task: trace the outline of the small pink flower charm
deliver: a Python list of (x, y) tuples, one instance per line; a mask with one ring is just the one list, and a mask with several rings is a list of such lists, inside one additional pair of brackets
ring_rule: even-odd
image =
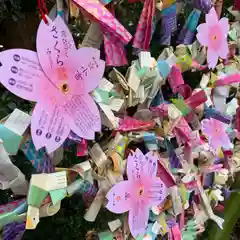
[(198, 41), (204, 46), (208, 46), (207, 59), (209, 68), (210, 68), (214, 69), (217, 64), (219, 56), (220, 58), (226, 59), (229, 52), (229, 50), (227, 40), (227, 39), (229, 28), (228, 18), (222, 18), (218, 21), (218, 17), (214, 8), (212, 8), (206, 16), (206, 23), (200, 24), (197, 29), (198, 32), (197, 37)]
[(202, 127), (202, 132), (208, 137), (208, 141), (210, 146), (215, 152), (219, 150), (222, 146), (224, 149), (228, 149), (231, 147), (231, 143), (229, 138), (226, 132), (227, 126), (227, 125), (222, 122), (212, 118), (208, 119), (204, 119), (201, 123)]
[(131, 233), (135, 238), (139, 235), (144, 235), (147, 225), (149, 216), (149, 210), (152, 206), (156, 206), (162, 203), (168, 194), (167, 193), (167, 189), (164, 183), (160, 179), (156, 178), (157, 168), (157, 158), (153, 152), (148, 152), (145, 156), (138, 148), (133, 154), (128, 156), (127, 163), (127, 172), (128, 180), (118, 183), (108, 192), (106, 197), (109, 201), (106, 207), (111, 211), (115, 213), (123, 213), (129, 211), (129, 215), (128, 220)]

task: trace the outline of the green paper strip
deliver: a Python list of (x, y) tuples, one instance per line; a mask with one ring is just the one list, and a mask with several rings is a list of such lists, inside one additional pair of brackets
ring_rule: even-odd
[(62, 189), (58, 189), (50, 191), (50, 194), (53, 205), (54, 205), (59, 201), (65, 198), (66, 194), (66, 188)]
[(18, 150), (22, 140), (22, 136), (20, 136), (16, 134), (6, 127), (4, 125), (0, 124), (0, 136), (3, 142), (3, 145), (6, 150), (9, 154), (13, 154), (13, 155), (17, 154)]
[(28, 196), (27, 201), (28, 205), (34, 206), (35, 207), (40, 208), (41, 205), (44, 199), (47, 197), (48, 193), (48, 192), (40, 188), (35, 186), (36, 185), (30, 185), (29, 193)]
[(114, 235), (110, 232), (103, 232), (98, 234), (100, 240), (113, 240)]
[(190, 111), (189, 107), (185, 104), (184, 100), (180, 99), (171, 99), (172, 103), (175, 105), (178, 110), (180, 110), (183, 115), (184, 116), (188, 115)]

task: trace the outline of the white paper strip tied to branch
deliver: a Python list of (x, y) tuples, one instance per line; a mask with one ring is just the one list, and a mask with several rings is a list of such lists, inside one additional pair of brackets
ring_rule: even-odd
[(5, 190), (11, 188), (14, 194), (19, 195), (26, 195), (28, 190), (28, 184), (25, 178), (25, 177), (19, 169), (13, 164), (12, 163), (3, 145), (1, 139), (0, 142), (0, 189)]
[(105, 166), (107, 164), (108, 160), (108, 158), (98, 143), (95, 143), (91, 149), (90, 148), (89, 154), (94, 162), (97, 166), (97, 167), (101, 168)]
[(61, 207), (61, 201), (59, 201), (54, 205), (51, 204), (53, 203), (49, 203), (47, 204), (42, 206), (39, 210), (40, 218), (43, 217), (47, 217), (52, 216), (57, 213), (60, 209)]
[(47, 217), (52, 216), (57, 213), (60, 209), (61, 205), (61, 200), (54, 205), (51, 204), (53, 203), (49, 203), (41, 207), (40, 209), (36, 207), (32, 206), (28, 206), (27, 217), (26, 225), (26, 229), (35, 229), (40, 220), (41, 217)]
[(91, 25), (90, 25), (86, 34), (84, 38), (80, 47), (91, 47), (99, 49), (101, 45), (103, 40), (103, 36), (99, 23), (92, 21)]
[(108, 222), (108, 225), (112, 233), (113, 232), (115, 231), (122, 226), (122, 224), (120, 220), (118, 219), (115, 220), (110, 222)]
[(32, 206), (29, 205), (28, 208), (27, 214), (26, 229), (35, 229), (40, 220), (41, 217), (47, 217), (52, 216), (57, 213), (60, 209), (61, 205), (61, 200), (54, 205), (51, 204), (53, 203), (49, 203), (47, 204), (42, 206), (40, 209), (36, 207)]
[(93, 222), (95, 221), (98, 214), (105, 200), (105, 196), (108, 191), (111, 187), (111, 185), (108, 180), (103, 180), (105, 181), (100, 182), (100, 188), (96, 196), (88, 210), (86, 212), (84, 216), (84, 218), (86, 221)]

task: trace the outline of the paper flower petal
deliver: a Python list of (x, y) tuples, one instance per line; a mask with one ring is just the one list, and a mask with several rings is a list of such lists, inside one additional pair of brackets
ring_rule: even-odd
[(99, 111), (95, 103), (91, 97), (87, 94), (83, 96), (74, 96), (66, 103), (64, 107), (65, 111), (68, 116), (68, 122), (70, 127), (72, 131), (80, 137), (87, 139), (94, 139), (94, 132), (100, 131), (101, 129), (101, 124)]
[(134, 238), (135, 238), (139, 235), (143, 235), (145, 233), (147, 226), (149, 215), (149, 209), (145, 207), (144, 203), (140, 200), (136, 202), (131, 210), (130, 209), (128, 220), (130, 231)]
[(82, 47), (84, 48), (79, 48), (78, 50), (71, 53), (71, 56), (68, 62), (69, 66), (69, 70), (72, 66), (72, 70), (73, 76), (70, 77), (73, 79), (73, 87), (77, 90), (75, 90), (74, 94), (79, 94), (78, 90), (82, 87), (84, 88), (84, 93), (88, 93), (95, 89), (99, 84), (100, 80), (102, 79), (105, 67), (105, 62), (101, 60), (100, 59), (100, 52), (98, 49), (90, 48)]
[(212, 8), (211, 9), (208, 14), (204, 15), (206, 16), (206, 22), (209, 26), (213, 25), (218, 24), (218, 17), (214, 7)]
[(136, 151), (132, 153), (134, 154), (128, 156), (127, 163), (127, 174), (128, 178), (130, 181), (134, 181), (141, 180), (142, 176), (144, 163), (145, 157), (143, 153), (138, 149), (136, 149)]
[(37, 101), (39, 95), (40, 83), (42, 81), (46, 81), (47, 79), (45, 75), (41, 69), (36, 52), (28, 50), (20, 49), (10, 49), (12, 50), (7, 50), (0, 53), (0, 60), (1, 64), (0, 69), (0, 75), (1, 83), (10, 91), (16, 95), (24, 99), (31, 101)]
[(155, 178), (156, 177), (157, 169), (157, 163), (158, 159), (156, 155), (151, 151), (149, 152), (145, 155), (145, 159), (146, 159), (144, 163), (143, 169), (144, 173), (144, 176), (147, 176), (151, 178)]
[(112, 187), (110, 191), (107, 193), (106, 198), (108, 199), (108, 203), (106, 207), (106, 208), (112, 212), (120, 214), (130, 210), (133, 204), (132, 203), (132, 194), (133, 186), (130, 181), (121, 181)]
[(156, 206), (162, 203), (165, 198), (167, 197), (168, 193), (166, 186), (161, 179), (156, 179), (154, 183), (152, 185), (151, 189), (149, 191), (149, 207)]
[(203, 133), (209, 135), (210, 135), (210, 134), (212, 130), (212, 128), (211, 123), (209, 119), (205, 119), (203, 120), (202, 120), (201, 124)]
[(31, 127), (31, 131), (32, 139), (36, 149), (37, 150), (44, 146), (46, 147), (48, 153), (52, 152), (61, 146), (70, 133), (70, 129), (64, 117), (64, 113), (62, 109), (60, 109), (56, 104), (54, 108), (53, 106), (54, 111), (50, 112), (46, 111), (45, 107), (38, 103), (35, 107), (32, 116)]
[(226, 135), (221, 138), (220, 137), (221, 145), (224, 149), (230, 149), (231, 147), (231, 143), (229, 138), (227, 134)]
[(201, 24), (197, 27), (197, 29), (198, 32), (196, 36), (198, 40), (201, 45), (206, 46), (208, 45), (208, 33), (209, 29), (207, 24), (205, 23)]
[(228, 20), (228, 18), (221, 18), (219, 21), (219, 22), (222, 32), (224, 38), (227, 39), (227, 36), (230, 28)]
[(209, 137), (208, 140), (210, 146), (213, 150), (217, 151), (222, 145), (221, 144), (221, 140), (219, 138), (213, 137)]
[(66, 77), (65, 74), (68, 71), (64, 69), (66, 64), (66, 62), (69, 57), (71, 51), (76, 51), (75, 44), (72, 35), (64, 21), (62, 17), (58, 15), (54, 21), (48, 18), (48, 25), (42, 20), (39, 26), (37, 33), (37, 37), (36, 41), (38, 58), (42, 68), (45, 73), (52, 83), (58, 87), (64, 79)]
[(226, 41), (222, 41), (221, 47), (218, 51), (219, 58), (220, 57), (224, 59), (226, 59), (229, 52), (229, 49), (227, 41), (225, 40)]
[(218, 55), (215, 51), (210, 48), (208, 48), (207, 54), (207, 58), (208, 66), (209, 68), (214, 69), (217, 64), (218, 60)]

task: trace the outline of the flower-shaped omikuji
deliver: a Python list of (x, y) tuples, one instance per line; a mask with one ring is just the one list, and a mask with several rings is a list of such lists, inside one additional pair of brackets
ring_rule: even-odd
[(228, 18), (222, 18), (218, 21), (218, 17), (214, 8), (212, 8), (206, 16), (206, 23), (200, 24), (197, 29), (198, 32), (197, 37), (198, 41), (204, 46), (208, 46), (207, 55), (207, 60), (209, 68), (210, 68), (214, 69), (217, 64), (219, 56), (220, 58), (226, 59), (229, 52), (228, 44), (227, 39), (229, 28)]
[(71, 33), (61, 17), (59, 16), (53, 21), (48, 18), (48, 26), (42, 21), (39, 26), (37, 37), (37, 53), (29, 50), (19, 49), (13, 49), (4, 51), (0, 53), (0, 61), (2, 65), (0, 68), (1, 82), (8, 90), (20, 97), (27, 100), (37, 102), (32, 114), (31, 129), (32, 139), (37, 150), (45, 146), (48, 152), (51, 153), (61, 145), (68, 136), (71, 130), (80, 137), (87, 139), (94, 139), (95, 132), (101, 130), (101, 124), (99, 111), (93, 100), (88, 93), (97, 87), (103, 75), (105, 66), (104, 61), (100, 60), (100, 54), (99, 50), (91, 48), (84, 48), (76, 49)]
[(209, 144), (210, 147), (216, 152), (220, 149), (222, 148), (227, 149), (231, 148), (231, 143), (227, 133), (226, 132), (228, 125), (222, 122), (212, 118), (208, 119), (204, 119), (201, 123), (202, 129), (203, 134), (207, 136)]
[(108, 200), (107, 209), (115, 213), (123, 213), (129, 211), (128, 221), (131, 233), (134, 237), (144, 234), (146, 230), (149, 216), (149, 210), (152, 206), (156, 206), (162, 203), (167, 195), (167, 189), (164, 183), (158, 178), (156, 178), (157, 168), (157, 158), (153, 152), (148, 152), (145, 156), (138, 148), (133, 154), (128, 156), (127, 163), (127, 171), (128, 181), (122, 181), (113, 186), (113, 188), (108, 192), (106, 196)]

